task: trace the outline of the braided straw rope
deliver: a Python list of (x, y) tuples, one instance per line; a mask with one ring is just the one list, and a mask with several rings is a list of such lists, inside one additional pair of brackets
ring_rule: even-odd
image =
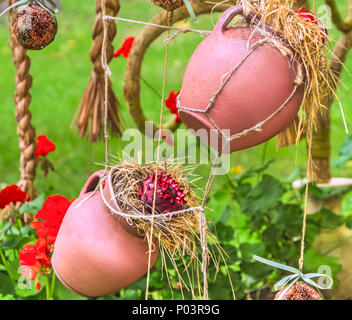
[[(91, 73), (89, 83), (84, 92), (81, 101), (79, 113), (76, 122), (81, 138), (87, 133), (89, 120), (91, 121), (89, 133), (89, 142), (96, 142), (101, 135), (102, 125), (102, 119), (104, 115), (105, 81), (104, 74), (104, 69), (101, 63), (101, 55), (104, 38), (103, 13), (101, 4), (101, 0), (96, 0), (96, 11), (97, 15), (94, 23), (92, 35), (94, 41), (90, 53), (90, 58), (93, 64), (93, 69)], [(120, 119), (118, 113), (118, 108), (120, 104), (112, 88), (112, 84), (109, 78), (108, 85), (108, 119), (114, 132), (121, 134), (121, 128)], [(106, 63), (109, 64), (113, 57), (114, 49), (112, 43), (116, 34), (116, 24), (112, 21), (107, 21), (106, 57)], [(119, 0), (106, 0), (106, 14), (112, 16), (116, 16), (120, 8)]]
[[(10, 31), (11, 35), (10, 40), (10, 45), (13, 55), (13, 60), (16, 70), (16, 90), (14, 96), (14, 100), (16, 104), (15, 116), (17, 123), (18, 121), (17, 133), (19, 137), (19, 147), (21, 152), (20, 165), (21, 178), (18, 185), (33, 198), (34, 192), (33, 184), (36, 174), (37, 163), (35, 155), (36, 145), (36, 133), (34, 128), (31, 123), (31, 114), (29, 107), (31, 100), (31, 96), (29, 91), (32, 85), (32, 78), (29, 72), (30, 70), (30, 59), (27, 55), (25, 49), (18, 43), (16, 35), (12, 32), (12, 19), (10, 16)], [(8, 0), (6, 4), (10, 5), (16, 2), (16, 0)]]

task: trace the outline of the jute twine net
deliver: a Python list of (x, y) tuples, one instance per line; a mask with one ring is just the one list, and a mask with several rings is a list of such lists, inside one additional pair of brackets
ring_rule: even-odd
[[(91, 73), (89, 82), (83, 94), (78, 115), (76, 121), (76, 125), (82, 138), (89, 130), (89, 142), (96, 142), (102, 134), (102, 127), (104, 112), (105, 87), (104, 76), (104, 69), (101, 63), (101, 55), (104, 37), (103, 16), (101, 0), (96, 0), (96, 11), (97, 15), (94, 23), (92, 35), (94, 41), (90, 53), (90, 58), (93, 64), (93, 69)], [(108, 108), (108, 121), (111, 125), (112, 131), (121, 135), (121, 123), (118, 111), (120, 104), (112, 88), (112, 83), (109, 78), (108, 85), (108, 100), (107, 104)], [(107, 25), (106, 44), (106, 63), (109, 64), (113, 57), (114, 49), (112, 44), (116, 34), (116, 24), (112, 21), (106, 21)], [(106, 14), (112, 16), (116, 16), (120, 8), (119, 0), (108, 0), (106, 3)], [(90, 121), (90, 130), (88, 128)]]
[[(166, 266), (165, 257), (170, 253), (169, 258), (180, 280), (187, 288), (186, 283), (182, 280), (182, 276), (178, 270), (174, 255), (176, 251), (180, 253), (181, 258), (186, 250), (194, 256), (193, 260), (200, 263), (194, 254), (194, 247), (187, 245), (187, 243), (194, 243), (190, 238), (191, 232), (180, 241), (178, 233), (173, 233), (174, 238), (167, 243), (164, 237), (167, 233), (160, 233), (160, 222), (165, 222), (165, 218), (168, 217), (177, 221), (182, 221), (182, 226), (178, 230), (184, 229), (181, 234), (185, 235), (192, 227), (193, 230), (193, 236), (199, 234), (199, 241), (201, 245), (201, 272), (203, 273), (203, 290), (198, 282), (199, 294), (203, 294), (204, 299), (208, 299), (207, 267), (209, 262), (209, 256), (212, 256), (209, 251), (207, 242), (208, 236), (207, 223), (205, 215), (205, 204), (209, 194), (215, 175), (216, 170), (212, 170), (208, 180), (202, 203), (200, 206), (188, 208), (168, 214), (155, 214), (156, 189), (157, 179), (155, 181), (152, 214), (146, 215), (140, 212), (134, 212), (134, 215), (118, 211), (110, 207), (103, 194), (102, 189), (102, 182), (106, 177), (108, 171), (110, 160), (108, 143), (109, 141), (109, 136), (106, 130), (107, 118), (107, 108), (106, 104), (108, 96), (108, 91), (106, 86), (108, 78), (111, 74), (106, 62), (106, 47), (103, 43), (102, 52), (102, 66), (105, 71), (105, 115), (104, 120), (106, 151), (105, 173), (100, 182), (100, 192), (105, 203), (112, 213), (128, 219), (138, 220), (139, 219), (144, 220), (139, 226), (147, 236), (149, 245), (147, 281), (146, 294), (145, 298), (148, 299), (149, 295), (149, 285), (151, 262), (151, 254), (154, 249), (154, 245), (152, 241), (156, 234), (160, 240), (163, 236), (164, 241), (161, 247), (162, 259), (164, 266)], [(169, 47), (169, 41), (167, 41), (164, 65), (163, 88), (159, 126), (161, 127), (163, 116), (167, 67)], [(159, 131), (156, 165), (153, 168), (156, 177), (161, 169), (160, 164), (160, 145), (162, 136)], [(180, 219), (175, 217), (186, 214), (186, 212), (200, 213), (194, 216), (188, 221), (185, 217)], [(193, 277), (189, 272), (189, 264), (184, 264), (185, 267), (184, 272), (192, 284)], [(172, 12), (168, 12), (168, 30), (170, 34), (172, 19)], [(218, 254), (226, 264), (224, 257), (224, 253), (215, 242), (215, 245), (218, 249)], [(105, 16), (104, 9), (104, 0), (103, 7), (104, 21), (115, 19), (109, 15)], [(104, 40), (107, 35), (107, 29), (104, 23)], [(194, 286), (190, 285), (190, 290), (194, 298)], [(196, 266), (196, 277), (200, 283), (198, 269)], [(234, 298), (235, 297), (231, 280), (228, 272), (229, 278)], [(128, 174), (132, 182), (131, 171), (127, 170)], [(142, 168), (137, 165), (139, 176)], [(167, 166), (166, 172), (170, 172), (170, 166)], [(167, 266), (166, 268), (166, 275), (169, 281)], [(172, 232), (168, 225), (168, 233)], [(191, 196), (191, 203), (193, 203), (193, 196)], [(182, 248), (183, 253), (181, 255), (180, 248)], [(218, 263), (214, 264), (218, 269)], [(128, 187), (129, 183), (123, 187)], [(159, 27), (165, 28), (164, 25)], [(172, 243), (176, 240), (177, 243)]]
[[(253, 35), (256, 31), (262, 33), (263, 38), (253, 43), (248, 40), (248, 49), (242, 60), (223, 76), (219, 88), (211, 97), (207, 106), (202, 110), (181, 105), (179, 95), (177, 104), (179, 109), (204, 114), (223, 137), (229, 142), (235, 139), (243, 138), (248, 134), (255, 131), (260, 131), (263, 126), (286, 106), (297, 90), (299, 86), (304, 85), (305, 89), (302, 107), (302, 119), (295, 119), (294, 124), (297, 128), (297, 142), (303, 131), (303, 122), (304, 120), (308, 147), (307, 176), (307, 181), (311, 181), (312, 173), (312, 134), (316, 127), (317, 116), (325, 107), (322, 102), (326, 95), (335, 94), (333, 89), (338, 80), (330, 68), (328, 61), (329, 52), (325, 48), (325, 42), (328, 37), (317, 24), (306, 21), (299, 16), (292, 7), (293, 3), (287, 0), (273, 0), (269, 1), (261, 0), (256, 1), (244, 0), (237, 1), (243, 7), (243, 16), (247, 18), (254, 15), (249, 24), (253, 30)], [(296, 71), (295, 86), (291, 94), (282, 105), (277, 108), (270, 116), (259, 123), (240, 132), (227, 136), (211, 117), (210, 112), (215, 104), (218, 97), (226, 85), (243, 63), (256, 49), (265, 44), (269, 44), (280, 50), (282, 54), (288, 58), (292, 66)], [(303, 269), (304, 255), (304, 246), (306, 226), (308, 190), (307, 182), (305, 194), (305, 205), (302, 230), (301, 251), (298, 268)]]

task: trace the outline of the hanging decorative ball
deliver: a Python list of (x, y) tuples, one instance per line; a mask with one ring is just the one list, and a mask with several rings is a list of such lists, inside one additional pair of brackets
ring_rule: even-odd
[[(179, 187), (179, 183), (175, 181), (171, 175), (166, 175), (164, 176), (162, 172), (159, 172), (157, 178), (156, 184), (156, 188), (155, 211), (160, 214), (177, 211), (182, 209), (187, 202), (184, 199), (186, 195), (183, 191), (184, 190)], [(148, 176), (145, 181), (140, 188), (140, 199), (144, 204), (146, 212), (152, 213), (153, 208), (153, 204), (155, 185), (155, 175), (153, 174), (152, 176)]]
[(305, 283), (303, 282), (296, 282), (282, 297), (282, 293), (286, 290), (287, 286), (286, 286), (279, 291), (275, 296), (275, 300), (322, 300), (322, 298), (320, 294), (314, 289)]
[(183, 0), (151, 0), (151, 2), (152, 2), (158, 6), (168, 11), (171, 11), (175, 10), (184, 5), (184, 4)]
[(44, 48), (50, 44), (54, 39), (56, 35), (58, 27), (56, 17), (43, 7), (35, 2), (34, 2), (16, 13), (13, 17), (12, 25), (14, 34), (16, 35), (19, 42), (25, 49), (34, 50), (39, 50)]

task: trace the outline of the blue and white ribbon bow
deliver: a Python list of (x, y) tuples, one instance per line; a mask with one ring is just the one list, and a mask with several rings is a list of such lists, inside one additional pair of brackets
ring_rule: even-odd
[[(4, 15), (7, 12), (16, 7), (24, 5), (28, 5), (32, 3), (36, 3), (53, 14), (55, 14), (59, 12), (59, 10), (56, 4), (53, 0), (20, 0), (5, 9), (4, 11), (0, 13), (0, 16)], [(48, 2), (50, 5), (49, 7), (47, 4)]]
[[(293, 273), (285, 277), (279, 281), (274, 285), (274, 290), (277, 291), (284, 287), (288, 285), (286, 289), (282, 293), (278, 299), (282, 298), (286, 293), (297, 281), (302, 280), (307, 283), (317, 288), (322, 289), (330, 289), (333, 284), (333, 279), (329, 275), (318, 273), (311, 273), (303, 274), (299, 269), (269, 260), (255, 255), (253, 255), (253, 259), (257, 261), (279, 269), (287, 271)], [(311, 279), (313, 278), (325, 278), (328, 282), (328, 284), (323, 286), (320, 285), (316, 282)]]

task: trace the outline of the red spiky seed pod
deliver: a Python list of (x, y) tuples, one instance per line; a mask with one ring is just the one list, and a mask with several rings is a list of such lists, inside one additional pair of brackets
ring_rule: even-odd
[(17, 37), (18, 41), (25, 49), (34, 50), (39, 50), (45, 47), (51, 43), (54, 39), (56, 35), (58, 27), (57, 22), (55, 16), (51, 15), (48, 11), (36, 3), (32, 3), (14, 15), (12, 22), (13, 30), (14, 33)]
[[(155, 212), (158, 214), (173, 212), (183, 209), (186, 203), (184, 190), (180, 188), (179, 183), (174, 180), (172, 176), (168, 174), (164, 176), (162, 172), (159, 172), (157, 176), (157, 183), (155, 203)], [(144, 182), (140, 187), (139, 198), (143, 203), (145, 207), (146, 212), (152, 213), (153, 205), (154, 194), (155, 178), (155, 173), (151, 176), (147, 176)]]
[(281, 298), (281, 296), (284, 290), (286, 290), (287, 286), (286, 286), (279, 291), (275, 296), (275, 300), (322, 300), (322, 298), (320, 294), (314, 289), (305, 283), (303, 282), (296, 282)]

